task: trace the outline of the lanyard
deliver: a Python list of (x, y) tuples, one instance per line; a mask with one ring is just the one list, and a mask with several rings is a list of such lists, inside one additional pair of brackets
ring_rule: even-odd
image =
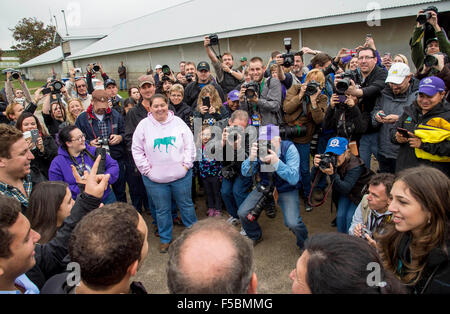
[(81, 152), (81, 168), (80, 166), (77, 162), (75, 158), (71, 155), (70, 154), (71, 159), (77, 170), (77, 171), (82, 178), (84, 175), (84, 171), (86, 167), (85, 166), (84, 156), (84, 152)]

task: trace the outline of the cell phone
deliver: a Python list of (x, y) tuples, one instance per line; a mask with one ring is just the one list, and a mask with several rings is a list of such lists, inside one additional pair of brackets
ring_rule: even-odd
[(400, 133), (403, 137), (408, 138), (411, 136), (409, 135), (407, 130), (403, 128), (397, 128), (398, 133)]
[(206, 96), (201, 98), (203, 99), (202, 100), (203, 106), (207, 106), (209, 110), (210, 106), (210, 97)]
[(391, 59), (391, 53), (386, 53), (385, 52), (384, 57), (389, 57), (387, 58)]
[(366, 34), (366, 39), (367, 37), (372, 38), (372, 34)]
[(383, 118), (385, 118), (387, 115), (385, 113), (381, 112), (379, 112), (378, 115)]
[(31, 138), (33, 143), (36, 143), (38, 138), (40, 137), (39, 130), (35, 129), (34, 129), (32, 130), (31, 131)]

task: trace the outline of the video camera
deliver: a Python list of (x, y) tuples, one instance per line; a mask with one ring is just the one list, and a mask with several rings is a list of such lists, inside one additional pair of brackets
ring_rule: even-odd
[(250, 81), (252, 82), (242, 84), (242, 87), (246, 88), (245, 95), (248, 99), (251, 99), (256, 97), (259, 87), (259, 84), (253, 81)]
[(337, 155), (336, 155), (332, 153), (324, 153), (326, 154), (321, 154), (320, 157), (319, 168), (323, 170), (331, 168), (330, 165), (333, 165), (333, 169), (336, 170), (337, 168)]
[(350, 80), (353, 80), (357, 85), (360, 81), (360, 77), (359, 74), (355, 71), (348, 70), (343, 73), (339, 75), (340, 79), (336, 81), (336, 93), (339, 95), (344, 95), (346, 91), (347, 91), (351, 84)]
[(295, 61), (294, 54), (290, 52), (292, 46), (291, 44), (292, 38), (284, 38), (284, 42), (285, 48), (287, 51), (287, 53), (281, 55), (284, 60), (284, 63), (281, 65), (285, 67), (290, 67), (294, 65)]

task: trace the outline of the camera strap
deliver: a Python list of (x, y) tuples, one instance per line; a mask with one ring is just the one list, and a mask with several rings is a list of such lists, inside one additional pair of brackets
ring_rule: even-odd
[(328, 195), (332, 188), (334, 181), (335, 180), (332, 180), (327, 190), (323, 199), (317, 204), (312, 204), (311, 200), (311, 196), (314, 189), (318, 181), (318, 180), (323, 174), (318, 168), (316, 174), (316, 175), (312, 185), (310, 191), (308, 198), (308, 204), (313, 207), (318, 207), (325, 203), (327, 199)]

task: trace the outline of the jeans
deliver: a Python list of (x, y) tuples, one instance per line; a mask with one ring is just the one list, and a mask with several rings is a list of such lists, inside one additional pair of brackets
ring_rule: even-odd
[(117, 201), (120, 202), (127, 203), (126, 188), (126, 167), (124, 158), (120, 158), (115, 160), (117, 161), (119, 168), (119, 176), (117, 180), (112, 186), (114, 193), (116, 196)]
[(249, 190), (252, 185), (252, 177), (245, 177), (240, 174), (234, 179), (232, 180), (223, 179), (221, 190), (221, 194), (227, 211), (233, 218), (238, 218), (238, 210), (240, 205), (242, 204), (249, 194), (248, 190)]
[(355, 211), (357, 207), (348, 197), (341, 195), (339, 198), (338, 203), (337, 216), (336, 220), (338, 233), (339, 232), (344, 233), (348, 233), (349, 228), (350, 228)]
[(110, 192), (107, 197), (102, 199), (102, 203), (105, 205), (110, 204), (117, 202), (114, 192), (111, 189)]
[(294, 143), (297, 149), (300, 156), (300, 169), (301, 179), (303, 187), (304, 196), (307, 198), (309, 196), (311, 188), (311, 184), (310, 161), (310, 143), (304, 144), (302, 144)]
[(127, 156), (126, 163), (126, 180), (128, 184), (130, 197), (132, 204), (138, 212), (142, 212), (142, 207), (149, 212), (149, 208), (147, 194), (143, 181), (141, 174), (135, 166), (134, 161), (132, 156)]
[[(296, 243), (299, 248), (303, 250), (304, 243), (308, 236), (308, 232), (306, 226), (303, 222), (300, 213), (300, 202), (297, 188), (296, 190), (280, 193), (279, 194), (278, 202), (282, 210), (285, 224), (296, 236)], [(262, 237), (262, 229), (257, 221), (250, 222), (247, 218), (248, 214), (253, 208), (262, 195), (262, 193), (255, 189), (248, 196), (239, 208), (238, 214), (243, 227), (249, 238), (256, 241)]]
[(161, 243), (166, 244), (172, 242), (172, 231), (173, 227), (172, 210), (172, 198), (175, 200), (176, 204), (180, 210), (182, 220), (184, 225), (189, 228), (195, 223), (197, 222), (196, 214), (191, 194), (192, 174), (192, 168), (187, 173), (184, 178), (168, 183), (158, 183), (154, 182), (149, 179), (144, 177), (144, 184), (149, 192), (155, 206), (157, 225)]
[(364, 161), (365, 165), (370, 169), (371, 159), (372, 153), (378, 160), (378, 132), (373, 132), (375, 133), (366, 134), (362, 135), (360, 142), (359, 151), (360, 158)]
[(388, 158), (385, 157), (379, 154), (378, 156), (379, 166), (379, 172), (382, 173), (390, 173), (395, 174), (396, 164), (396, 159)]
[[(123, 89), (127, 90), (127, 79), (124, 79), (120, 78), (120, 90), (124, 90)], [(124, 89), (123, 87), (124, 84)]]

